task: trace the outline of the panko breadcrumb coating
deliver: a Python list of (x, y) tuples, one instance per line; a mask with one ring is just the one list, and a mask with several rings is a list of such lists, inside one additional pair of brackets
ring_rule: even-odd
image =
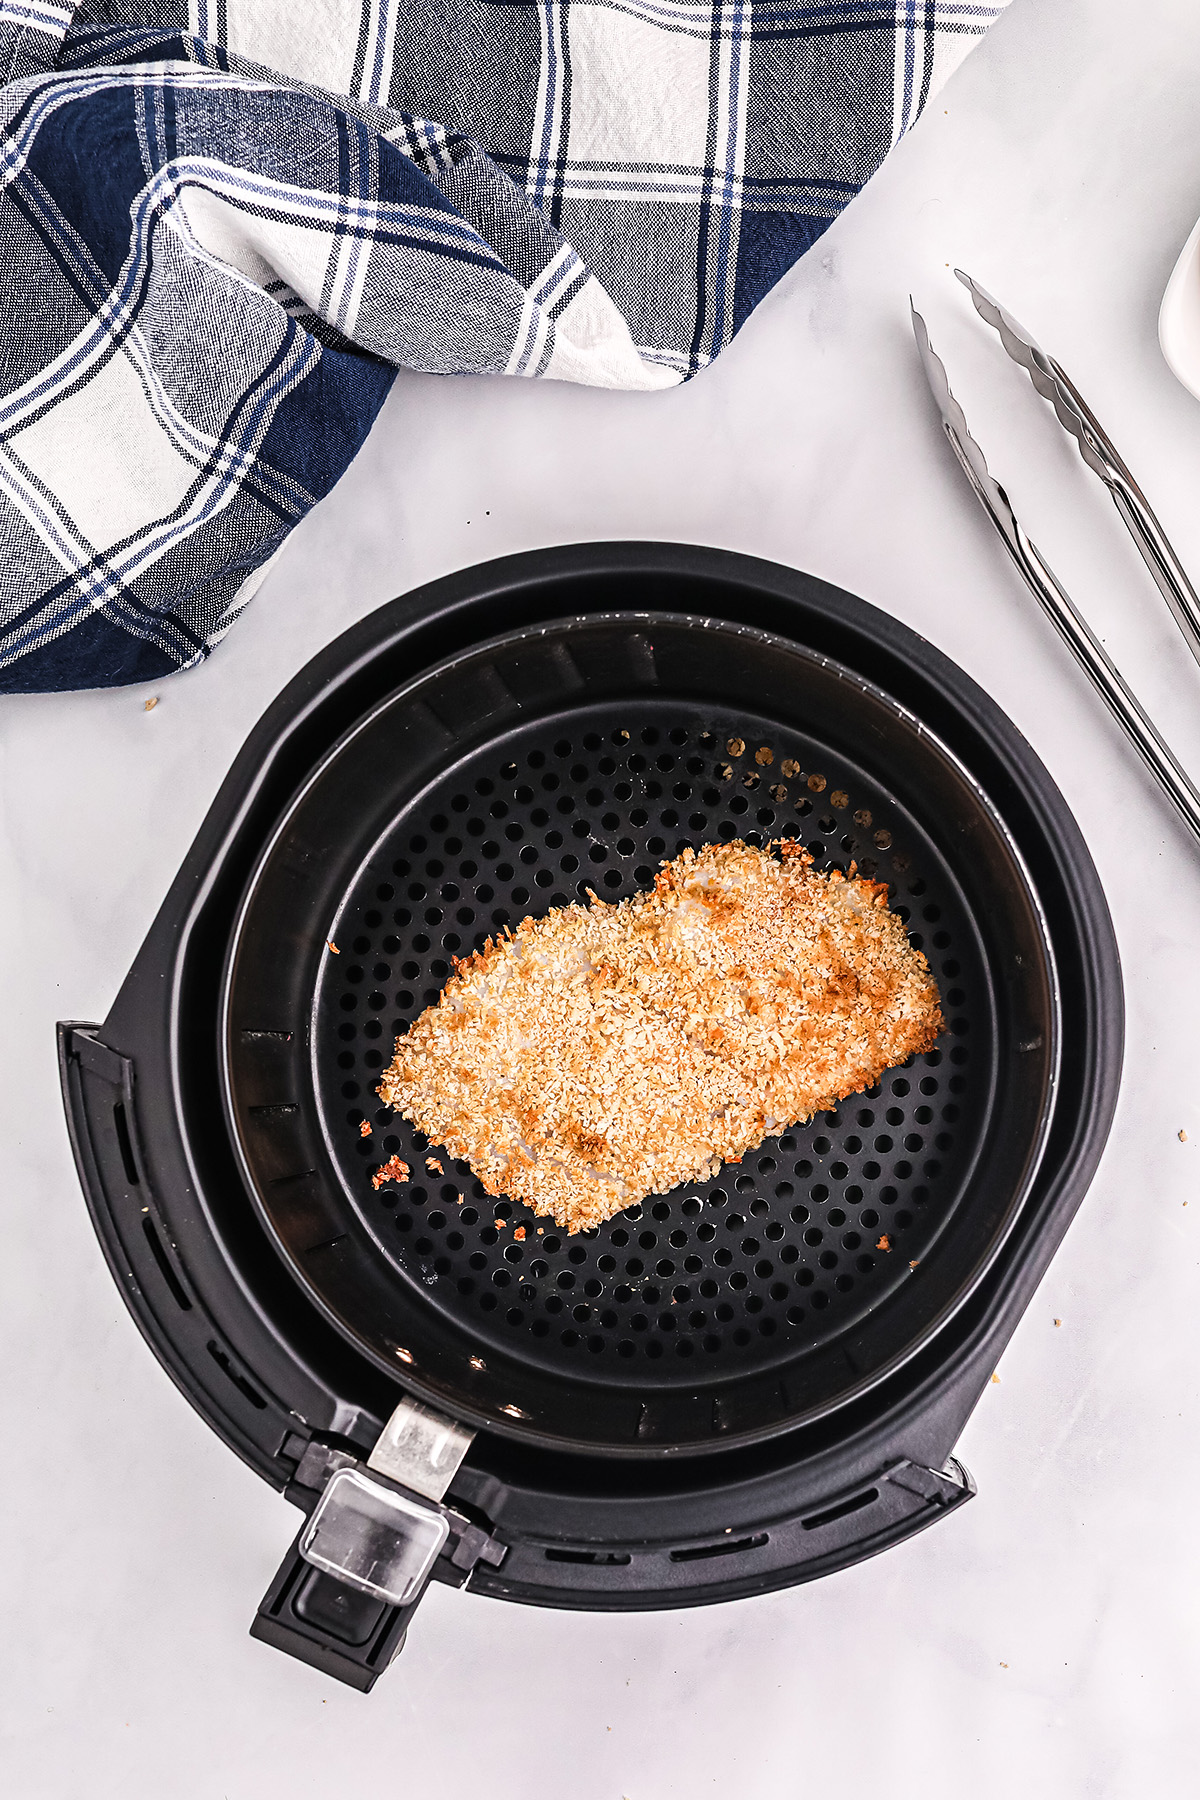
[(911, 945), (881, 882), (814, 872), (808, 852), (786, 839), (764, 851), (739, 841), (689, 850), (662, 867), (652, 890), (617, 903), (574, 904), (532, 920), (460, 961), (439, 997), (400, 1039), (377, 1092), (435, 1143), (468, 1162), (490, 1195), (508, 1195), (571, 1232), (596, 1225), (647, 1196), (708, 1177), (773, 1135), (875, 1082), (884, 1070), (932, 1046), (942, 1027), (938, 992), (925, 957)]

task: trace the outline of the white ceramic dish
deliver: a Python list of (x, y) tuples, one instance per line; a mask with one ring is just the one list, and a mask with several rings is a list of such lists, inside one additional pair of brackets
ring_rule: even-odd
[(1181, 252), (1165, 290), (1159, 317), (1159, 340), (1166, 361), (1178, 379), (1195, 397), (1200, 398), (1200, 221), (1198, 221)]

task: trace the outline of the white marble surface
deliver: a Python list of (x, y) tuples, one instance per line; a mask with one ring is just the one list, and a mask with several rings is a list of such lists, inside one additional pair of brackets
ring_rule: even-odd
[[(1167, 374), (1154, 337), (1158, 296), (1200, 207), (1200, 9), (1190, 0), (1019, 0), (863, 198), (770, 298), (718, 366), (684, 391), (642, 398), (518, 383), (401, 378), (369, 443), (334, 495), (298, 531), (245, 619), (204, 670), (164, 683), (149, 715), (143, 689), (5, 702), (0, 710), (4, 1073), (0, 1081), (3, 1230), (3, 1593), (0, 1622), (3, 1791), (15, 1800), (301, 1800), (353, 1791), (454, 1800), (738, 1800), (966, 1791), (979, 1800), (1180, 1800), (1197, 1792), (1193, 1709), (1200, 1670), (1200, 1539), (1191, 1518), (1200, 1476), (1200, 1119), (1193, 1050), (1200, 992), (1200, 855), (1171, 819), (1015, 579), (939, 438), (905, 322), (908, 290), (916, 293), (979, 434), (1032, 529), (1195, 769), (1200, 767), (1200, 681), (1109, 505), (948, 275), (958, 261), (995, 289), (1068, 365), (1139, 475), (1188, 564), (1200, 571), (1200, 406)], [(1029, 736), (1079, 816), (1106, 884), (1126, 964), (1129, 1050), (1119, 1117), (1098, 1180), (960, 1444), (981, 1496), (958, 1516), (881, 1559), (805, 1589), (697, 1612), (609, 1618), (522, 1610), (439, 1589), (429, 1594), (403, 1657), (367, 1701), (247, 1639), (246, 1626), (295, 1518), (191, 1413), (140, 1340), (93, 1243), (67, 1149), (52, 1061), (56, 1017), (102, 1017), (233, 753), (268, 700), (333, 633), (401, 589), (468, 562), (542, 543), (621, 536), (705, 541), (769, 556), (844, 584), (922, 631), (984, 684)]]

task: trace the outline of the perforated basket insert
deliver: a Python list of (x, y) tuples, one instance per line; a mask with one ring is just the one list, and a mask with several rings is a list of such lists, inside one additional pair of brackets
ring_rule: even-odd
[[(958, 895), (907, 820), (893, 843), (894, 811), (878, 788), (816, 748), (740, 715), (683, 727), (676, 707), (644, 703), (619, 710), (625, 723), (602, 733), (599, 718), (570, 739), (534, 726), (494, 754), (485, 749), (424, 795), (364, 870), (338, 920), (339, 956), (327, 969), (317, 1023), (322, 1096), (340, 1169), (380, 1247), (408, 1277), (440, 1289), (484, 1345), (518, 1333), (538, 1358), (666, 1363), (657, 1375), (688, 1382), (690, 1357), (753, 1363), (774, 1360), (780, 1344), (840, 1331), (921, 1258), (970, 1168), (987, 1091), (988, 1065), (971, 1060), (972, 1025), (990, 1039), (989, 997), (974, 932)], [(397, 1035), (437, 999), (454, 955), (479, 949), (496, 930), (596, 893), (615, 900), (649, 886), (662, 860), (690, 846), (737, 837), (760, 846), (775, 837), (800, 838), (822, 867), (882, 874), (937, 978), (950, 1030), (937, 1048), (885, 1076), (879, 1086), (765, 1144), (715, 1177), (635, 1206), (598, 1230), (567, 1237), (551, 1220), (487, 1195), (465, 1162), (456, 1162), (379, 1100), (375, 1090)], [(394, 1153), (410, 1166), (412, 1179), (374, 1189), (371, 1174)]]
[[(345, 1224), (299, 1253), (300, 1267), (328, 1301), (333, 1287), (319, 1272), (351, 1239), (406, 1301), (383, 1336), (385, 1356), (445, 1390), (445, 1365), (430, 1337), (455, 1343), (470, 1402), (478, 1410), (484, 1378), (496, 1375), (495, 1413), (545, 1429), (545, 1393), (582, 1382), (604, 1388), (621, 1442), (688, 1441), (818, 1411), (878, 1371), (881, 1345), (914, 1342), (995, 1242), (1037, 1152), (1053, 1036), (1034, 910), (1009, 877), (1005, 906), (1021, 920), (1032, 968), (1020, 992), (1026, 1046), (1015, 1085), (1001, 1058), (1014, 1041), (1012, 969), (997, 986), (995, 937), (1012, 933), (1002, 915), (986, 926), (944, 848), (946, 820), (924, 821), (896, 779), (897, 763), (857, 721), (876, 768), (770, 708), (721, 705), (677, 693), (627, 693), (595, 701), (585, 691), (547, 716), (463, 721), (474, 740), (421, 782), (377, 770), (377, 781), (397, 787), (384, 829), (342, 887), (321, 931), (338, 946), (317, 956), (310, 1079)], [(687, 1184), (574, 1238), (506, 1199), (492, 1200), (471, 1173), (379, 1101), (375, 1088), (398, 1035), (438, 996), (452, 962), (505, 926), (586, 897), (621, 898), (649, 885), (659, 864), (684, 848), (739, 837), (760, 846), (777, 837), (799, 838), (822, 867), (881, 877), (939, 982), (948, 1029), (935, 1048), (829, 1112), (771, 1139), (710, 1181)], [(411, 1167), (411, 1179), (374, 1188), (372, 1173), (395, 1154)], [(427, 693), (422, 704), (445, 724), (445, 710)], [(284, 1180), (267, 1199), (276, 1223)], [(588, 1422), (606, 1417), (596, 1394)]]

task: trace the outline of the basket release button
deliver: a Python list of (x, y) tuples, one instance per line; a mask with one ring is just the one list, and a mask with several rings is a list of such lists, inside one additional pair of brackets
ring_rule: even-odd
[(342, 1468), (332, 1476), (299, 1539), (299, 1554), (312, 1566), (389, 1606), (406, 1606), (419, 1595), (450, 1533), (446, 1516), (379, 1483), (358, 1468)]

